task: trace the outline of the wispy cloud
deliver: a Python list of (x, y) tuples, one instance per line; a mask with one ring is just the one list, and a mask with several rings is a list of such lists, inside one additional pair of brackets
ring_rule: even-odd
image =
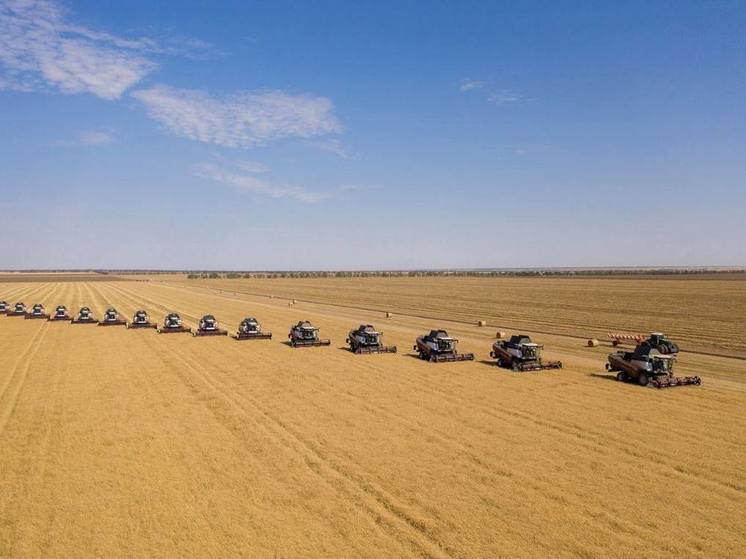
[(524, 98), (520, 92), (513, 90), (504, 89), (493, 92), (489, 95), (487, 99), (490, 103), (501, 105), (521, 102)]
[(335, 115), (332, 102), (327, 98), (308, 95), (292, 95), (282, 91), (272, 90), (241, 92), (221, 98), (212, 97), (203, 91), (174, 88), (164, 85), (158, 85), (152, 88), (133, 92), (132, 96), (144, 104), (150, 116), (176, 135), (203, 142), (229, 147), (250, 147), (262, 145), (272, 140), (289, 137), (307, 138), (340, 131), (342, 127)]
[(114, 139), (112, 132), (102, 131), (92, 131), (83, 131), (76, 134), (75, 138), (71, 140), (61, 140), (53, 143), (54, 145), (67, 147), (88, 146), (98, 146), (113, 143)]
[(277, 184), (269, 180), (256, 176), (256, 172), (252, 173), (244, 168), (242, 173), (240, 161), (236, 165), (237, 170), (213, 163), (202, 163), (194, 166), (192, 172), (195, 176), (207, 179), (227, 185), (238, 190), (266, 195), (275, 198), (289, 198), (309, 203), (316, 202), (330, 196), (325, 193), (310, 191), (303, 188)]
[(360, 155), (354, 151), (337, 138), (331, 138), (333, 139), (316, 140), (308, 141), (306, 145), (330, 152), (344, 159), (357, 159)]
[(466, 92), (478, 89), (480, 89), (484, 86), (484, 82), (477, 80), (466, 78), (461, 81), (459, 88), (460, 92)]
[(68, 23), (62, 9), (55, 3), (48, 0), (5, 0), (0, 3), (0, 64), (4, 83), (11, 89), (31, 90), (51, 87), (65, 93), (91, 93), (104, 99), (117, 99), (127, 89), (139, 81), (158, 65), (141, 54), (156, 45), (152, 41), (145, 39), (129, 40)]

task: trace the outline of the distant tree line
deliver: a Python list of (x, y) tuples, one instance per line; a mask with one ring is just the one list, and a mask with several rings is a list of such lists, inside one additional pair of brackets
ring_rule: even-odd
[(403, 271), (285, 271), (263, 272), (192, 272), (187, 274), (187, 279), (251, 279), (274, 278), (348, 278), (403, 277), (592, 277), (615, 276), (671, 276), (713, 274), (742, 274), (746, 270), (740, 269), (719, 270), (715, 269), (606, 269), (564, 270), (560, 269), (550, 270), (529, 269), (519, 270), (425, 270)]

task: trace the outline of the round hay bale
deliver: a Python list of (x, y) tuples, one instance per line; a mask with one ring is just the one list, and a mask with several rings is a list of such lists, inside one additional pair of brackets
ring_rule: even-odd
[(599, 341), (596, 339), (589, 339), (587, 343), (588, 347), (595, 347), (599, 346)]
[(295, 304), (297, 303), (297, 300), (296, 299), (292, 299), (292, 303)]
[(393, 317), (393, 313), (389, 312), (385, 312), (387, 313), (385, 314), (386, 318), (391, 318)]
[(506, 337), (506, 333), (502, 331), (497, 331), (495, 336), (497, 340), (498, 339), (502, 339)]
[(487, 321), (483, 320), (479, 320), (477, 324), (480, 327), (486, 327), (487, 325)]

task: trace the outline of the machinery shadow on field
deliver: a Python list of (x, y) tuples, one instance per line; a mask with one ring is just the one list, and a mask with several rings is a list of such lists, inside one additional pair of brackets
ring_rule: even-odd
[(588, 376), (602, 379), (611, 380), (615, 382), (619, 382), (618, 381), (615, 375), (607, 373), (590, 373)]
[(482, 359), (478, 361), (478, 363), (489, 366), (494, 367), (498, 367), (497, 362), (493, 360)]

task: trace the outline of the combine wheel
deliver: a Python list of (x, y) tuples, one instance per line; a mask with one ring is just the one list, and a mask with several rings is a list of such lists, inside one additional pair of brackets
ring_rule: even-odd
[(622, 382), (627, 382), (627, 375), (623, 372), (618, 372), (616, 376), (617, 381)]
[(638, 378), (638, 384), (642, 386), (647, 386), (649, 383), (649, 378), (646, 373), (641, 373)]
[(501, 367), (503, 367), (503, 362), (501, 358), (500, 357), (496, 357), (496, 361), (495, 362), (496, 366)]
[(515, 372), (517, 372), (521, 370), (520, 364), (517, 361), (513, 361), (511, 364), (512, 370)]

